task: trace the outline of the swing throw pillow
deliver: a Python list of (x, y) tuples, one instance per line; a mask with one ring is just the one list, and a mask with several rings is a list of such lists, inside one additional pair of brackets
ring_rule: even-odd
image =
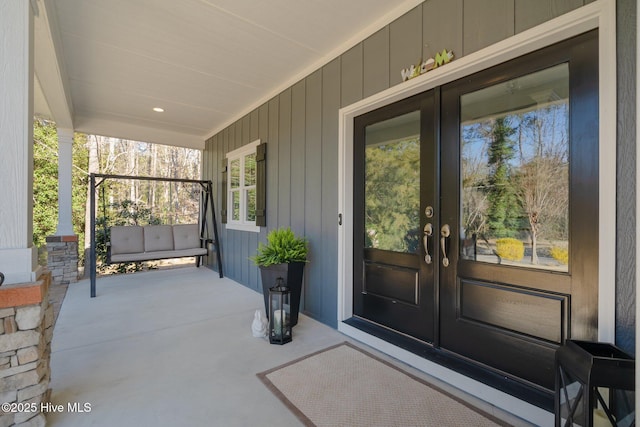
[(145, 252), (169, 251), (173, 250), (173, 242), (172, 225), (150, 225), (144, 227), (144, 240)]
[(112, 255), (135, 253), (139, 253), (144, 252), (143, 229), (141, 226), (113, 226), (110, 230), (111, 252)]
[(174, 246), (175, 250), (189, 249), (200, 248), (200, 236), (197, 224), (183, 224), (181, 225), (174, 225), (173, 230)]

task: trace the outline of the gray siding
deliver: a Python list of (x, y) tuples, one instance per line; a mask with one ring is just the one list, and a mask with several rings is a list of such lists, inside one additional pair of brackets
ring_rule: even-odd
[(514, 0), (492, 0), (474, 1), (470, 0), (464, 2), (463, 11), (463, 53), (466, 55), (498, 42), (513, 35), (515, 31)]
[(309, 241), (312, 262), (307, 265), (304, 277), (305, 278), (304, 305), (307, 313), (318, 319), (322, 319), (323, 272), (321, 263), (315, 262), (316, 254), (322, 253), (322, 195), (321, 191), (322, 183), (322, 70), (318, 70), (306, 78), (305, 107), (306, 114), (305, 123), (305, 194), (304, 198), (305, 210), (305, 233)]
[[(278, 177), (277, 185), (279, 194), (278, 201), (278, 215), (277, 224), (279, 228), (291, 225), (291, 170), (292, 166), (291, 149), (291, 89), (289, 88), (280, 95), (279, 118), (278, 164), (280, 165), (277, 171)], [(273, 157), (274, 153), (272, 152), (268, 159)]]
[[(425, 3), (423, 7), (423, 34), (424, 56), (427, 58), (434, 57), (436, 53), (440, 52), (445, 48), (451, 51), (457, 56), (462, 56), (463, 48), (462, 30), (463, 24), (463, 0), (432, 0)], [(445, 15), (448, 19), (441, 19)]]
[(303, 235), (305, 232), (305, 201), (306, 181), (305, 170), (306, 166), (305, 145), (305, 126), (306, 110), (305, 99), (306, 85), (304, 80), (293, 86), (291, 100), (291, 150), (290, 148), (291, 158), (290, 179), (291, 185), (290, 192), (291, 196), (290, 227), (297, 234)]
[(338, 164), (338, 111), (340, 107), (340, 57), (323, 67), (322, 87), (322, 181), (321, 190), (322, 204), (321, 208), (322, 218), (321, 263), (323, 288), (321, 304), (322, 320), (333, 326), (337, 326), (337, 271), (338, 261), (337, 257), (338, 249)]
[(562, 1), (552, 0), (515, 0), (515, 32), (518, 33), (577, 8), (583, 5), (583, 0), (566, 0)]
[(343, 54), (341, 58), (341, 106), (346, 106), (363, 99), (363, 44), (361, 43)]
[(389, 88), (389, 77), (390, 73), (389, 66), (389, 26), (387, 26), (368, 38), (363, 43), (363, 90), (364, 98)]
[(422, 7), (418, 7), (407, 13), (390, 24), (389, 39), (389, 61), (390, 85), (393, 86), (403, 81), (399, 70), (406, 68), (412, 64), (416, 65), (420, 63), (423, 55), (422, 46), (422, 36), (423, 18)]
[[(222, 254), (226, 275), (258, 291), (261, 285), (258, 270), (247, 258), (255, 253), (258, 242), (265, 240), (267, 230), (289, 225), (294, 230), (310, 240), (310, 261), (306, 268), (302, 310), (320, 321), (335, 327), (337, 306), (338, 109), (402, 82), (399, 71), (446, 48), (460, 57), (591, 2), (583, 0), (428, 0), (272, 99), (248, 115), (211, 138), (206, 142), (204, 176), (216, 183), (216, 205), (219, 211), (221, 190), (220, 168), (227, 152), (259, 138), (267, 143), (267, 227), (259, 233), (233, 231), (220, 227)], [(630, 53), (619, 57), (620, 87), (619, 111), (625, 111), (625, 121), (619, 120), (619, 137), (618, 248), (625, 258), (617, 267), (619, 341), (629, 351), (634, 344), (634, 296), (635, 243), (633, 234), (624, 230), (635, 230), (635, 190), (633, 180), (635, 169), (634, 121), (635, 107), (633, 96), (635, 67)], [(635, 5), (634, 0), (618, 0), (620, 18), (625, 26), (620, 43), (631, 53), (635, 47), (634, 36)]]
[[(279, 186), (279, 171), (280, 166), (279, 147), (279, 123), (280, 97), (274, 97), (269, 103), (269, 114), (268, 123), (269, 121), (267, 144), (267, 224), (268, 231), (278, 227), (278, 209), (279, 205), (278, 200), (281, 190)], [(282, 165), (283, 168), (289, 165)]]

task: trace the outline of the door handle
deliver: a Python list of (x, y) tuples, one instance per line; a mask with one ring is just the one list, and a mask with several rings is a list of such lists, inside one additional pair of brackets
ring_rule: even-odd
[(446, 253), (446, 240), (450, 235), (450, 227), (448, 224), (444, 224), (441, 228), (441, 233), (440, 231), (441, 236), (440, 240), (442, 253), (443, 255), (442, 263), (444, 267), (448, 267), (449, 265), (449, 260)]
[(425, 260), (426, 264), (431, 264), (432, 260), (432, 258), (430, 254), (429, 253), (429, 239), (433, 234), (433, 227), (431, 223), (427, 223), (424, 228), (423, 245), (424, 245), (425, 255)]

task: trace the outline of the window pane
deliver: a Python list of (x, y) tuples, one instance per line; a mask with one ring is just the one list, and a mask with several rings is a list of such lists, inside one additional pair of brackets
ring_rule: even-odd
[(240, 184), (240, 159), (235, 159), (230, 162), (230, 182), (231, 188), (239, 188)]
[(240, 221), (240, 191), (233, 191), (231, 192), (232, 198), (232, 220), (235, 221)]
[(420, 166), (420, 112), (414, 112), (371, 125), (366, 127), (365, 169), (365, 247), (401, 252), (414, 253), (418, 251), (419, 240)]
[(256, 154), (255, 153), (245, 156), (244, 161), (244, 181), (245, 179), (244, 186), (251, 186), (256, 185)]
[(568, 64), (562, 64), (557, 66), (463, 95), (461, 99), (461, 163), (462, 175), (461, 216), (461, 256), (465, 259), (562, 271), (568, 271), (569, 223), (568, 207), (569, 193), (569, 87)]
[(256, 219), (256, 188), (251, 188), (246, 190), (246, 204), (247, 208), (246, 217), (246, 221), (250, 222), (254, 222)]

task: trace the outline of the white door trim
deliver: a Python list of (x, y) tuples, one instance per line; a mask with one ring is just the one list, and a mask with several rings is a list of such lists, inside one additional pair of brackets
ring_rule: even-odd
[(482, 397), (486, 401), (538, 424), (550, 424), (549, 413), (419, 357), (347, 325), (342, 322), (352, 317), (353, 297), (353, 119), (357, 116), (397, 101), (515, 58), (593, 29), (599, 29), (599, 222), (594, 233), (599, 231), (599, 294), (598, 337), (600, 341), (615, 342), (615, 307), (616, 165), (616, 51), (615, 0), (599, 0), (471, 54), (339, 110), (339, 212), (343, 219), (339, 230), (338, 267), (338, 330), (385, 352), (463, 390)]

